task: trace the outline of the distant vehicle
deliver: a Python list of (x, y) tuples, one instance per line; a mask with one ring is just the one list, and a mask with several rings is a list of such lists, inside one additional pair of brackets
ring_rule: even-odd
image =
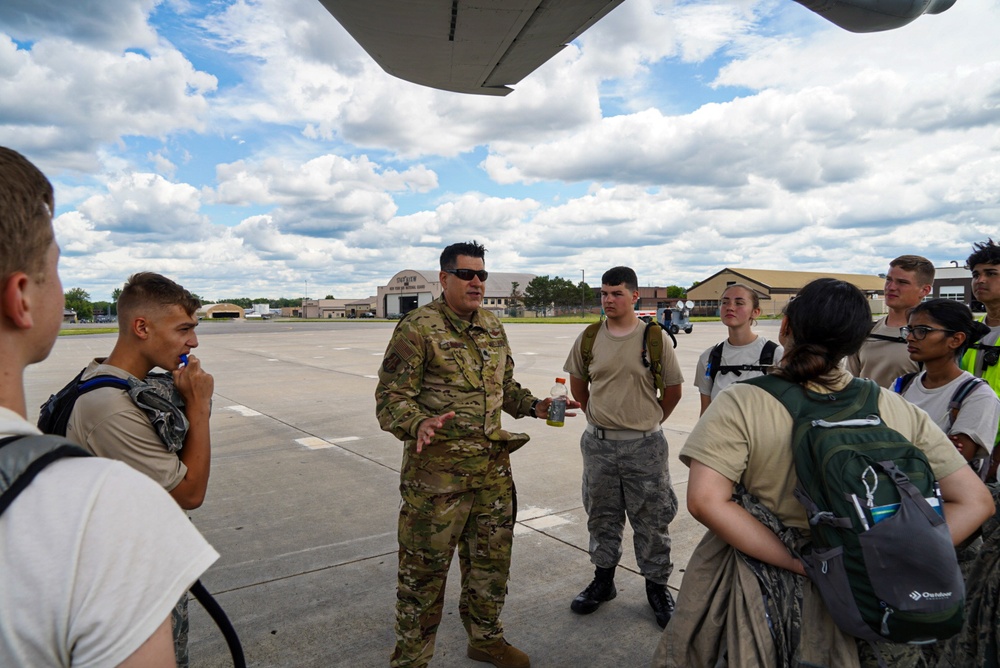
[(397, 313), (391, 313), (386, 316), (387, 319), (393, 320), (397, 320), (401, 318), (401, 314)]
[(360, 314), (361, 319), (362, 318), (374, 318), (376, 313), (372, 312), (364, 312)]
[(657, 314), (656, 310), (636, 309), (636, 314), (639, 319), (647, 323), (651, 322), (656, 318)]
[(690, 321), (690, 311), (695, 305), (693, 301), (678, 301), (673, 308), (664, 308), (660, 313), (658, 320), (662, 326), (673, 334), (677, 334), (682, 330), (689, 335), (693, 330), (693, 325)]

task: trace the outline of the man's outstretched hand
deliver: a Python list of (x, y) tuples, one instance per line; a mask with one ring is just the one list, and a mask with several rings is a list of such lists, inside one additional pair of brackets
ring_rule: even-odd
[(416, 446), (417, 454), (422, 451), (424, 445), (428, 445), (438, 429), (442, 428), (447, 421), (455, 416), (454, 410), (436, 417), (428, 418), (421, 422), (418, 428)]

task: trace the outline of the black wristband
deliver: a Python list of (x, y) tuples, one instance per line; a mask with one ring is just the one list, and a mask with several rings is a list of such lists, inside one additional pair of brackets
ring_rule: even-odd
[(541, 400), (536, 398), (532, 403), (529, 411), (529, 415), (534, 418), (538, 418), (536, 412), (536, 408), (540, 401)]

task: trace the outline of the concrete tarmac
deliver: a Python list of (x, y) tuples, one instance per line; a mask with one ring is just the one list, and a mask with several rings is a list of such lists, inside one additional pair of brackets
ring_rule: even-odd
[[(386, 666), (394, 643), (393, 616), (396, 580), (396, 527), (401, 443), (380, 429), (374, 415), (375, 377), (394, 323), (378, 322), (207, 322), (198, 327), (200, 346), (195, 352), (215, 379), (212, 470), (206, 503), (190, 517), (222, 556), (202, 579), (227, 612), (240, 635), (250, 667), (284, 666), (364, 668)], [(583, 415), (568, 419), (565, 428), (549, 428), (544, 421), (504, 417), (505, 429), (530, 433), (532, 441), (511, 456), (519, 506), (509, 591), (502, 617), (508, 641), (527, 652), (536, 668), (636, 668), (648, 666), (661, 632), (645, 599), (644, 582), (635, 565), (630, 529), (626, 528), (624, 553), (616, 578), (618, 597), (587, 617), (573, 614), (568, 604), (592, 579), (585, 514), (582, 509), (579, 437), (585, 423)], [(698, 418), (700, 402), (692, 379), (699, 354), (727, 336), (721, 323), (695, 323), (693, 334), (679, 333), (676, 352), (685, 377), (682, 401), (664, 426), (671, 452), (671, 476), (682, 507), (671, 527), (675, 568), (670, 584), (676, 595), (688, 557), (705, 531), (687, 512), (684, 502), (688, 471), (675, 456)], [(516, 365), (514, 377), (540, 397), (546, 397), (583, 325), (513, 324), (506, 326)], [(26, 371), (29, 419), (36, 419), (38, 406), (73, 377), (92, 358), (109, 354), (116, 335), (60, 336), (49, 359)], [(445, 607), (432, 667), (443, 668), (485, 666), (465, 657), (466, 637), (458, 613), (459, 573), (456, 559), (449, 576)], [(190, 655), (195, 668), (232, 665), (223, 638), (197, 602), (191, 601)], [(777, 321), (764, 321), (755, 330), (776, 341)]]

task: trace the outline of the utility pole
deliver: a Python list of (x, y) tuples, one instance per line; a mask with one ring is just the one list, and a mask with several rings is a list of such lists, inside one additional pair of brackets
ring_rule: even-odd
[(585, 270), (581, 269), (581, 315), (585, 314), (585, 298), (586, 294), (585, 279)]

